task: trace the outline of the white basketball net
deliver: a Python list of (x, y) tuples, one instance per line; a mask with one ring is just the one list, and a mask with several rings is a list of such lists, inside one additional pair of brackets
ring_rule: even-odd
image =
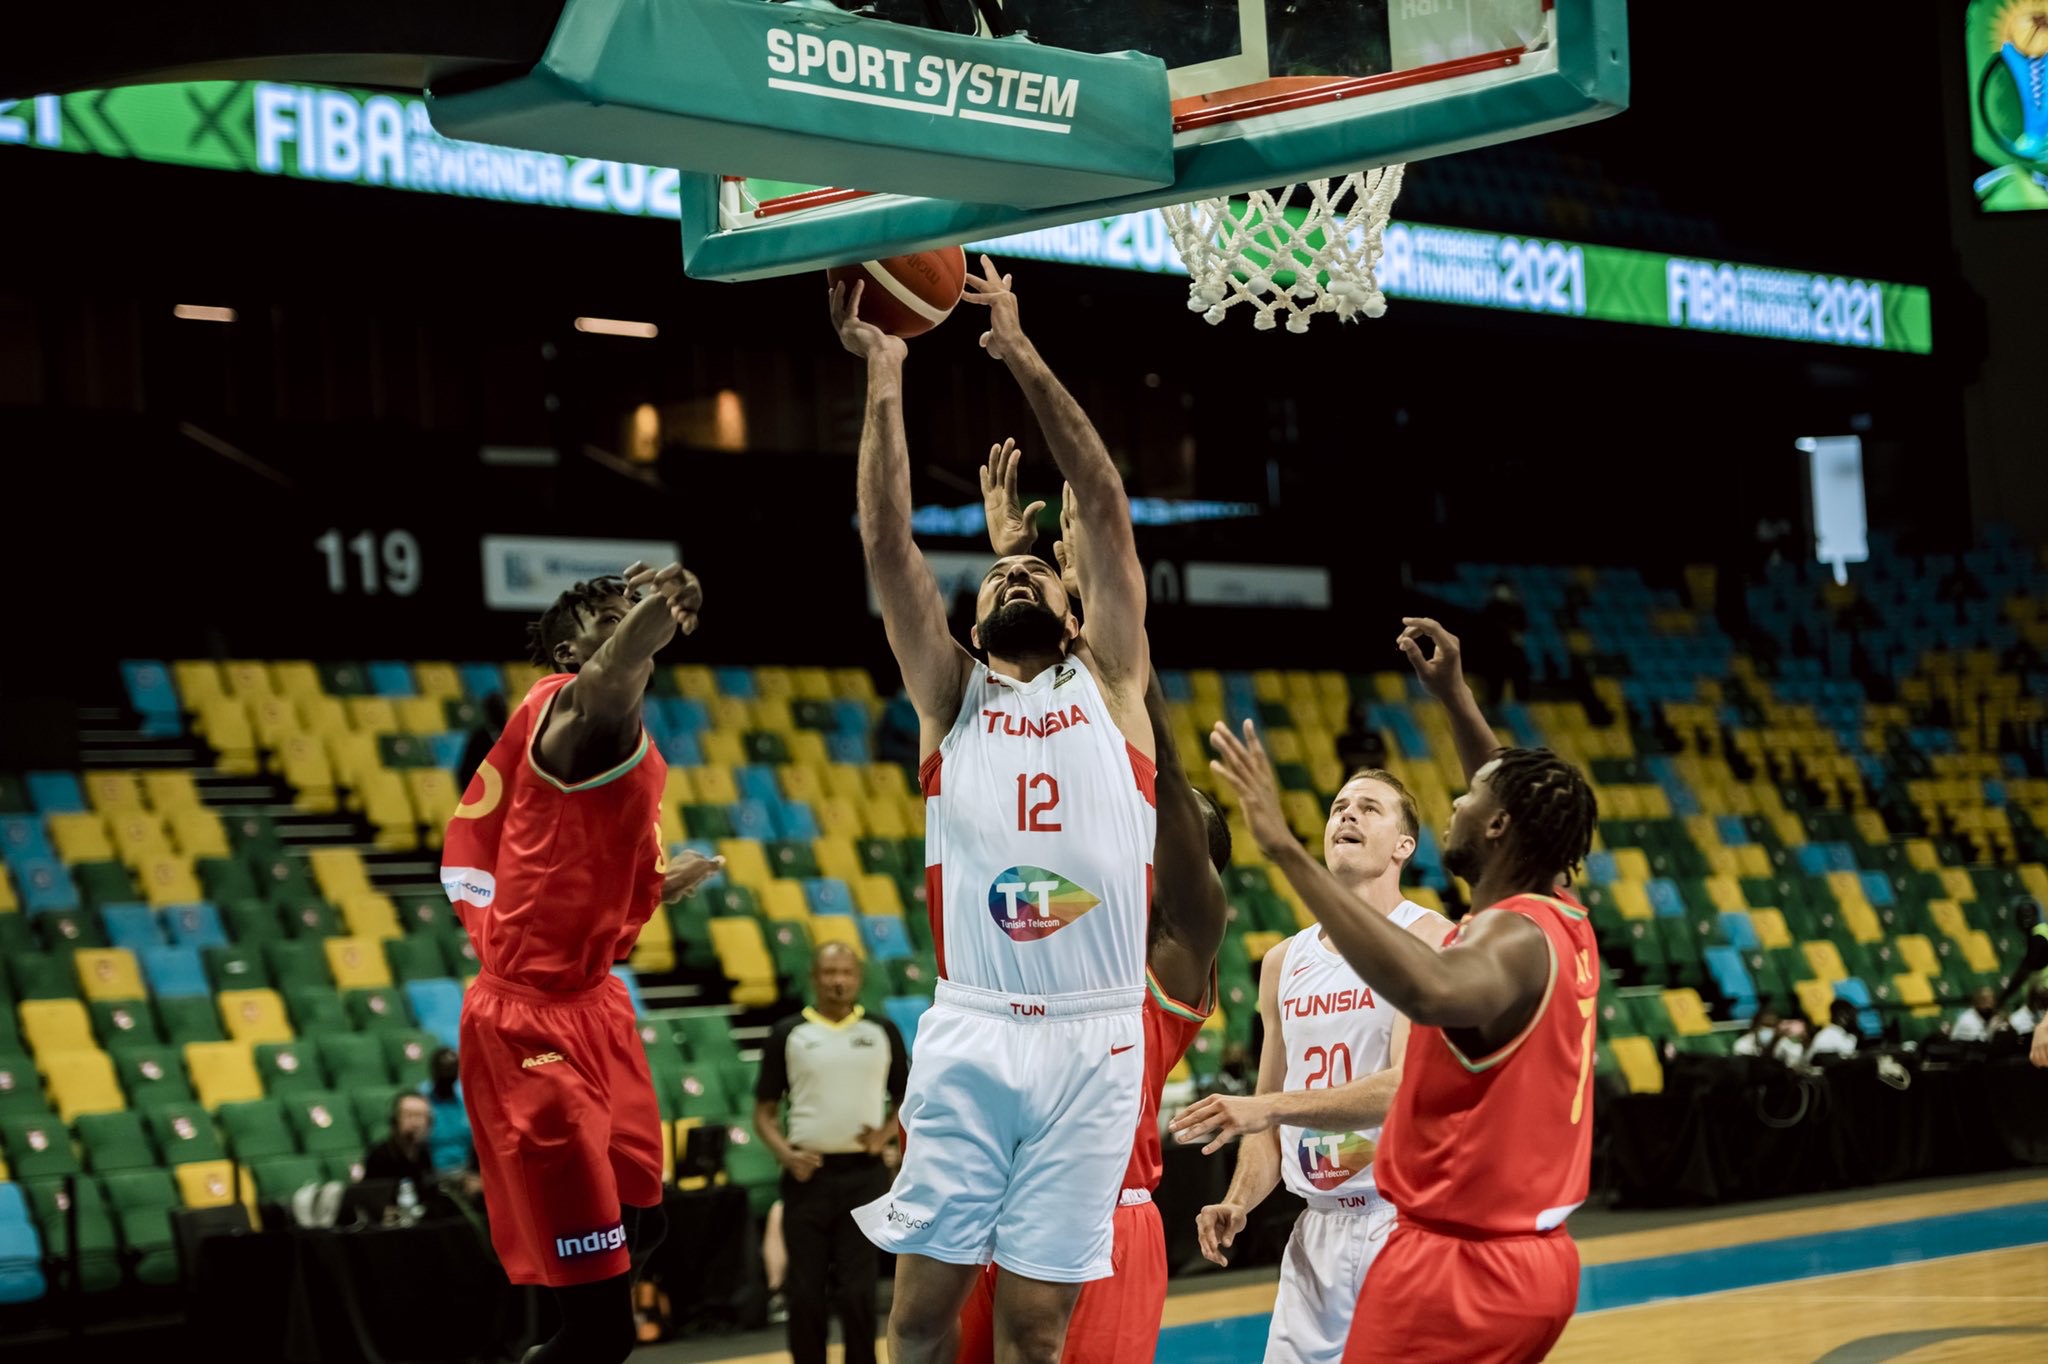
[(1275, 192), (1259, 190), (1241, 199), (1209, 199), (1161, 209), (1171, 238), (1191, 278), (1188, 307), (1214, 325), (1237, 303), (1250, 303), (1256, 311), (1255, 329), (1273, 330), (1284, 313), (1287, 331), (1305, 334), (1314, 313), (1335, 313), (1341, 321), (1383, 315), (1387, 305), (1376, 278), (1384, 231), (1406, 167), (1398, 164), (1327, 180), (1310, 181)]

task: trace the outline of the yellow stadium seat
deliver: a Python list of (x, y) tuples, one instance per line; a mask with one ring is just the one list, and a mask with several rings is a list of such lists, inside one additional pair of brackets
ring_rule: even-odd
[(61, 1052), (37, 1053), (37, 1065), (43, 1074), (49, 1098), (60, 1118), (68, 1124), (81, 1114), (125, 1110), (127, 1105), (110, 1056), (95, 1047)]
[(1653, 874), (1646, 854), (1640, 849), (1615, 849), (1613, 853), (1618, 879), (1645, 884)]
[(436, 700), (461, 698), (464, 694), (458, 671), (453, 664), (442, 660), (414, 663), (413, 670), (415, 685), (422, 697)]
[(1966, 869), (1959, 867), (1945, 867), (1939, 869), (1937, 876), (1942, 882), (1948, 898), (1963, 902), (1973, 901), (1976, 897), (1976, 888)]
[(20, 909), (19, 899), (12, 882), (11, 874), (5, 866), (0, 866), (0, 913), (18, 913)]
[(347, 711), (341, 699), (322, 695), (298, 698), (296, 704), (304, 730), (323, 739), (351, 732)]
[(325, 694), (317, 669), (310, 661), (302, 660), (272, 662), (271, 673), (274, 689), (278, 694), (295, 700)]
[(1941, 964), (1930, 940), (1922, 934), (1902, 934), (1895, 940), (1900, 960), (1914, 973), (1931, 978), (1942, 976)]
[(1795, 944), (1781, 911), (1775, 908), (1762, 907), (1749, 910), (1750, 919), (1758, 937), (1760, 945), (1767, 949), (1789, 947)]
[(867, 835), (868, 830), (861, 814), (861, 807), (852, 802), (835, 797), (828, 797), (812, 802), (812, 808), (822, 831), (829, 835), (851, 839), (857, 839)]
[(1281, 793), (1282, 809), (1291, 830), (1302, 840), (1320, 840), (1326, 824), (1326, 815), (1318, 799), (1309, 793), (1298, 791), (1286, 791)]
[(1916, 971), (1894, 975), (1893, 980), (1896, 997), (1899, 1003), (1909, 1008), (1913, 1015), (1919, 1017), (1938, 1017), (1939, 1011), (1929, 979)]
[(79, 949), (74, 954), (74, 965), (84, 997), (89, 1001), (139, 999), (147, 995), (137, 961), (130, 950), (115, 949)]
[(350, 935), (377, 942), (405, 936), (395, 905), (388, 896), (372, 891), (352, 893), (338, 901), (341, 915)]
[(1909, 865), (1916, 871), (1939, 871), (1941, 867), (1940, 858), (1931, 841), (1925, 838), (1913, 838), (1905, 841)]
[(308, 855), (309, 865), (322, 897), (337, 903), (352, 895), (369, 892), (371, 888), (366, 869), (358, 852), (352, 848), (323, 847), (311, 850)]
[(808, 922), (814, 947), (821, 948), (829, 943), (837, 943), (850, 948), (865, 960), (866, 950), (860, 936), (858, 925), (850, 915), (817, 915)]
[(898, 808), (901, 814), (904, 831), (901, 837), (922, 837), (925, 832), (927, 813), (925, 799), (914, 793), (906, 792), (898, 798)]
[(426, 736), (446, 732), (450, 727), (446, 721), (442, 698), (436, 694), (396, 699), (395, 706), (399, 727), (407, 734)]
[(902, 806), (895, 801), (874, 803), (865, 807), (865, 825), (868, 834), (875, 837), (891, 839), (900, 839), (910, 836), (911, 829), (904, 817)]
[(828, 797), (823, 777), (815, 767), (791, 765), (779, 768), (776, 774), (781, 794), (785, 799), (815, 805)]
[(1248, 932), (1243, 935), (1243, 943), (1247, 957), (1255, 965), (1264, 959), (1266, 953), (1283, 941), (1286, 935), (1273, 932)]
[(909, 794), (911, 789), (903, 768), (893, 764), (871, 764), (864, 768), (869, 796), (880, 799)]
[(183, 769), (147, 771), (140, 776), (140, 783), (150, 806), (161, 814), (202, 807), (203, 803), (191, 772)]
[(248, 705), (253, 730), (259, 747), (268, 752), (275, 752), (302, 729), (295, 705), (288, 698), (271, 696), (259, 698)]
[(778, 996), (775, 971), (759, 923), (750, 917), (713, 917), (708, 921), (712, 945), (723, 972), (732, 985), (732, 1001), (744, 1007), (759, 1007), (774, 1003)]
[(1736, 854), (1738, 874), (1744, 877), (1769, 877), (1773, 871), (1767, 850), (1761, 845), (1749, 844), (1740, 846), (1733, 850)]
[(1830, 982), (1814, 980), (1803, 980), (1794, 982), (1795, 993), (1803, 1014), (1811, 1025), (1818, 1027), (1824, 1026), (1829, 1022), (1831, 1006), (1834, 998), (1833, 986)]
[(532, 689), (536, 682), (549, 674), (550, 670), (530, 663), (510, 663), (502, 666), (501, 673), (505, 686), (505, 697), (509, 706), (515, 708)]
[(697, 797), (689, 769), (678, 767), (668, 767), (665, 773), (663, 799), (664, 804), (688, 804), (697, 803)]
[(636, 973), (664, 974), (675, 970), (676, 960), (673, 930), (665, 909), (658, 908), (642, 927), (628, 961)]
[(225, 684), (217, 664), (203, 660), (185, 660), (172, 663), (171, 670), (175, 686), (185, 710), (191, 713), (198, 713), (210, 702), (224, 698), (226, 694)]
[(1662, 1066), (1654, 1043), (1649, 1038), (1638, 1036), (1624, 1036), (1611, 1039), (1610, 1047), (1630, 1092), (1640, 1094), (1663, 1092), (1664, 1080)]
[(368, 774), (358, 788), (365, 817), (375, 830), (375, 840), (378, 848), (389, 851), (407, 851), (417, 848), (419, 842), (417, 823), (404, 778), (396, 771), (380, 768)]
[(197, 1100), (208, 1110), (217, 1109), (221, 1104), (261, 1099), (265, 1095), (254, 1063), (252, 1043), (238, 1041), (188, 1043), (183, 1051)]
[(1743, 911), (1749, 907), (1742, 893), (1738, 880), (1734, 877), (1726, 875), (1717, 875), (1707, 878), (1706, 888), (1711, 901), (1717, 910), (1724, 912)]
[(747, 758), (740, 733), (736, 730), (726, 729), (706, 731), (699, 735), (700, 751), (708, 764), (729, 768), (745, 765)]
[(1853, 940), (1860, 944), (1870, 944), (1883, 941), (1885, 936), (1882, 925), (1875, 912), (1866, 902), (1845, 902), (1841, 905), (1843, 921), (1850, 930)]
[(84, 1004), (75, 999), (22, 1001), (18, 1006), (18, 1019), (22, 1036), (31, 1051), (37, 1054), (89, 1050), (97, 1046), (89, 1015)]
[(453, 775), (442, 768), (410, 769), (404, 776), (416, 818), (426, 829), (430, 846), (439, 847), (445, 827), (461, 800), (461, 793), (456, 790)]
[(852, 839), (827, 835), (813, 841), (812, 848), (822, 876), (839, 879), (850, 883), (860, 876), (863, 869)]
[(203, 899), (201, 888), (188, 860), (168, 855), (148, 859), (137, 870), (137, 878), (142, 885), (146, 899), (153, 906), (189, 903)]
[(366, 733), (347, 732), (325, 736), (325, 745), (336, 776), (342, 785), (353, 790), (359, 789), (374, 772), (381, 770), (375, 737)]
[(791, 694), (798, 699), (828, 701), (834, 699), (830, 673), (826, 669), (818, 667), (801, 667), (790, 670), (792, 689)]
[(2019, 868), (2019, 873), (2022, 884), (2037, 901), (2048, 902), (2048, 868), (2038, 863), (2026, 863)]
[(836, 763), (827, 765), (823, 773), (825, 787), (832, 798), (847, 800), (857, 805), (862, 804), (868, 799), (868, 791), (863, 768), (850, 764)]
[(2001, 968), (1999, 956), (1988, 934), (1982, 930), (1973, 930), (1959, 940), (1965, 960), (1972, 971), (1983, 973), (1997, 973)]
[(294, 789), (294, 808), (307, 813), (329, 813), (337, 808), (334, 773), (322, 741), (311, 735), (297, 735), (287, 741), (278, 756), (280, 774), (287, 785)]
[(722, 805), (737, 802), (740, 798), (732, 770), (732, 763), (687, 768), (698, 803)]
[(322, 945), (337, 990), (385, 988), (391, 986), (392, 980), (380, 937), (353, 935), (324, 939)]
[(811, 916), (801, 882), (791, 880), (772, 880), (758, 890), (763, 916), (770, 921), (807, 922)]
[(1696, 990), (1688, 988), (1662, 990), (1662, 1000), (1679, 1036), (1705, 1035), (1712, 1031), (1712, 1024), (1704, 1004)]
[(1849, 978), (1849, 974), (1837, 948), (1832, 941), (1817, 940), (1802, 943), (1801, 948), (1815, 974), (1822, 982), (1831, 983)]
[(227, 841), (227, 828), (211, 809), (177, 809), (165, 818), (170, 825), (170, 840), (187, 858), (224, 858), (231, 855)]
[(118, 858), (132, 869), (151, 859), (171, 853), (171, 847), (160, 816), (139, 809), (124, 812), (107, 819), (110, 836)]
[(899, 887), (891, 877), (881, 873), (863, 873), (852, 878), (851, 887), (856, 906), (862, 915), (882, 915), (902, 918), (905, 912)]
[(751, 728), (762, 731), (786, 736), (795, 732), (796, 728), (786, 694), (778, 696), (765, 695), (751, 704)]
[(172, 1172), (184, 1207), (191, 1208), (227, 1207), (234, 1203), (234, 1168), (230, 1161), (223, 1159), (188, 1163), (173, 1167)]
[[(659, 837), (665, 847), (685, 840), (687, 836), (677, 805), (663, 803), (659, 808)], [(435, 846), (439, 846), (440, 839), (437, 835), (431, 841)]]
[(60, 858), (69, 865), (115, 860), (116, 853), (101, 816), (93, 813), (68, 813), (47, 816), (45, 822), (51, 842)]
[(672, 670), (679, 693), (684, 697), (707, 702), (718, 694), (715, 678), (710, 669), (702, 665), (679, 665)]
[(1930, 915), (1935, 925), (1948, 938), (1960, 942), (1972, 931), (1960, 905), (1953, 900), (1937, 899), (1929, 902)]
[(775, 881), (761, 844), (756, 839), (719, 839), (716, 852), (725, 859), (725, 874), (736, 884), (758, 891)]
[(737, 733), (752, 727), (752, 710), (749, 702), (741, 698), (721, 694), (711, 699), (707, 704), (713, 730)]
[(1644, 884), (1634, 881), (1617, 881), (1609, 888), (1614, 904), (1621, 915), (1630, 919), (1648, 920), (1655, 917)]
[[(274, 989), (222, 990), (216, 997), (217, 1007), (225, 1029), (232, 1040), (253, 1044), (290, 1041), (294, 1037), (282, 998)], [(347, 940), (329, 939), (329, 943)]]
[(275, 693), (274, 683), (267, 664), (261, 661), (241, 660), (229, 660), (221, 666), (229, 694), (244, 701)]
[(831, 674), (833, 692), (838, 698), (873, 702), (878, 699), (872, 678), (866, 670), (857, 668), (834, 669)]
[(122, 771), (101, 770), (85, 773), (81, 783), (90, 804), (94, 810), (104, 814), (143, 808), (142, 793), (134, 773)]

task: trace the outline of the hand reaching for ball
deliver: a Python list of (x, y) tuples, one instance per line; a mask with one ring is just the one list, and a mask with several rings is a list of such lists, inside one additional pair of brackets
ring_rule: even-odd
[(1012, 288), (1012, 276), (999, 272), (991, 259), (985, 254), (980, 257), (983, 272), (980, 276), (970, 272), (965, 278), (966, 292), (961, 301), (987, 307), (990, 312), (990, 330), (982, 335), (979, 343), (994, 359), (1003, 360), (1016, 356), (1027, 343), (1021, 324), (1016, 295)]
[(907, 356), (907, 345), (901, 338), (890, 335), (860, 317), (858, 310), (865, 282), (857, 281), (850, 284), (836, 283), (831, 288), (830, 312), (834, 328), (846, 350), (864, 359), (878, 358), (900, 360)]

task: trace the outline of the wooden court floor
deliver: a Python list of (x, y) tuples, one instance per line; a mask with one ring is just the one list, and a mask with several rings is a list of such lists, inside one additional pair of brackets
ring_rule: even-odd
[[(1563, 1364), (1611, 1360), (1730, 1364), (1842, 1364), (2048, 1361), (2048, 1176), (1693, 1221), (1583, 1239), (1580, 1310), (1551, 1359)], [(1261, 1359), (1273, 1292), (1270, 1280), (1170, 1296), (1156, 1358), (1166, 1364), (1243, 1364)], [(722, 1364), (774, 1364), (789, 1357), (779, 1352), (727, 1355)], [(711, 1359), (699, 1346), (689, 1358)]]

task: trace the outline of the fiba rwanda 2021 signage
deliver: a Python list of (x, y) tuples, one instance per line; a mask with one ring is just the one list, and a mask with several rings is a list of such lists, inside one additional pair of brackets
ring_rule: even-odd
[(1973, 153), (1987, 168), (1974, 179), (1974, 189), (1984, 210), (1993, 211), (2048, 209), (2048, 0), (1972, 0), (1965, 14), (1965, 44)]

